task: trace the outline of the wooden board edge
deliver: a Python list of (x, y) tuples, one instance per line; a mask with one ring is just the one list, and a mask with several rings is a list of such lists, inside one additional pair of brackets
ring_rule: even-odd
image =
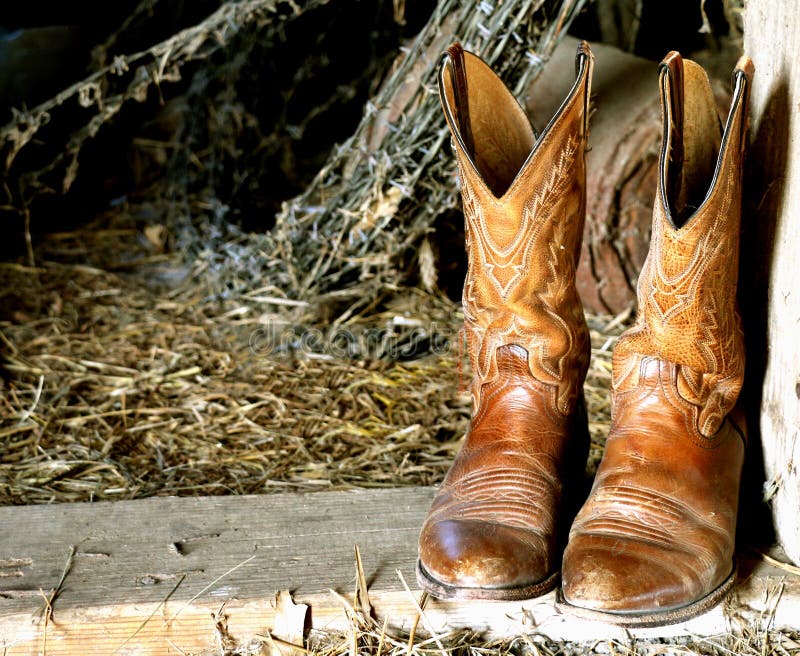
[[(741, 583), (727, 602), (696, 618), (670, 627), (631, 630), (563, 615), (556, 610), (553, 593), (525, 602), (445, 602), (429, 598), (419, 618), (420, 591), (371, 591), (369, 596), (373, 611), (372, 628), (378, 633), (385, 617), (393, 631), (404, 636), (416, 625), (420, 636), (446, 637), (454, 631), (469, 629), (482, 639), (511, 638), (522, 635), (572, 641), (645, 639), (681, 636), (713, 636), (732, 631), (800, 628), (800, 577), (759, 576), (757, 572)], [(132, 654), (196, 653), (217, 648), (226, 641), (240, 645), (267, 644), (276, 624), (276, 596), (271, 593), (258, 600), (212, 599), (139, 605), (131, 604), (58, 610), (45, 622), (42, 616), (27, 614), (0, 618), (0, 649), (5, 656), (33, 656), (45, 652), (48, 656)], [(332, 592), (293, 599), (295, 603), (309, 605), (308, 626), (318, 631), (339, 632), (352, 630), (354, 596), (345, 597)]]

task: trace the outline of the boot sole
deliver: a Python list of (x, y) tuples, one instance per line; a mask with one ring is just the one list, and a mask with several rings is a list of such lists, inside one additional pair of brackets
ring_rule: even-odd
[(555, 588), (559, 580), (560, 572), (555, 572), (542, 581), (536, 583), (518, 587), (498, 588), (489, 588), (456, 586), (438, 581), (427, 572), (421, 562), (417, 559), (416, 568), (416, 575), (417, 581), (421, 588), (436, 598), (446, 600), (522, 601), (543, 595)]
[(569, 603), (563, 595), (563, 591), (560, 587), (556, 594), (556, 608), (560, 611), (578, 618), (632, 628), (646, 628), (657, 627), (675, 624), (695, 617), (709, 610), (719, 604), (730, 592), (736, 581), (736, 567), (723, 583), (706, 596), (688, 605), (667, 610), (647, 613), (604, 611), (586, 608)]

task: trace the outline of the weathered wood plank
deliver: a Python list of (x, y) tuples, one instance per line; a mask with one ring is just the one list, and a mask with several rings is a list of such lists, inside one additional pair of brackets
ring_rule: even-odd
[[(800, 565), (800, 472), (797, 465), (800, 460), (800, 315), (800, 292), (797, 285), (797, 264), (800, 257), (800, 146), (800, 68), (797, 64), (797, 54), (800, 49), (800, 4), (795, 0), (750, 0), (744, 5), (745, 49), (754, 61), (755, 75), (752, 93), (751, 147), (749, 168), (753, 213), (751, 231), (757, 238), (754, 270), (766, 279), (753, 290), (752, 270), (744, 286), (751, 303), (748, 309), (750, 328), (759, 332), (750, 336), (750, 342), (767, 344), (764, 362), (758, 352), (752, 354), (753, 376), (764, 372), (760, 424), (768, 488), (774, 491), (773, 508), (777, 533), (789, 557)], [(766, 298), (766, 317), (762, 310)]]
[[(401, 489), (262, 496), (198, 498), (156, 498), (126, 502), (0, 508), (0, 647), (7, 656), (35, 655), (42, 651), (46, 633), (47, 655), (88, 654), (158, 654), (202, 651), (215, 645), (215, 619), (224, 617), (228, 635), (246, 644), (275, 625), (275, 592), (290, 589), (296, 602), (310, 604), (312, 626), (339, 630), (349, 625), (343, 607), (330, 588), (351, 599), (355, 584), (354, 544), (360, 547), (375, 613), (399, 627), (410, 627), (416, 616), (414, 603), (401, 584), (398, 569), (418, 597), (413, 571), (417, 534), (432, 497), (432, 489), (406, 488)], [(561, 616), (554, 610), (552, 594), (524, 603), (448, 603), (433, 601), (426, 608), (426, 617), (438, 631), (470, 626), (493, 636), (513, 636), (525, 631), (568, 639), (625, 638), (625, 631)], [(770, 567), (745, 561), (738, 603), (726, 613), (720, 608), (681, 626), (637, 632), (641, 635), (712, 634), (724, 631), (734, 614), (754, 618), (780, 595), (774, 626), (800, 626), (800, 578)], [(42, 614), (44, 601), (58, 585), (73, 547), (72, 563), (53, 604), (53, 614), (45, 629)]]

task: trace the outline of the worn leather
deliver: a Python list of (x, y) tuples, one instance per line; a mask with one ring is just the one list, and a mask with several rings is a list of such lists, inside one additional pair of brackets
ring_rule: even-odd
[(553, 585), (570, 516), (567, 510), (565, 480), (578, 481), (585, 465), (588, 439), (581, 389), (589, 362), (589, 337), (574, 279), (585, 213), (585, 170), (584, 166), (592, 60), (587, 44), (580, 45), (576, 60), (576, 81), (570, 93), (537, 140), (528, 118), (507, 88), (482, 60), (454, 45), (446, 52), (440, 73), (441, 100), (453, 138), (461, 182), (468, 263), (463, 298), (466, 337), (472, 370), (473, 419), (464, 443), (434, 501), (419, 538), (420, 584), (439, 596), (518, 598), (536, 594)]
[(664, 135), (650, 249), (638, 283), (638, 313), (635, 325), (621, 336), (613, 352), (612, 426), (591, 494), (575, 520), (563, 558), (562, 595), (569, 605), (602, 612), (646, 616), (688, 607), (708, 597), (732, 575), (739, 484), (744, 455), (744, 430), (735, 406), (744, 374), (744, 347), (736, 301), (743, 152), (747, 110), (746, 93), (753, 65), (744, 57), (734, 71), (734, 95), (723, 132), (703, 68), (673, 52), (663, 61), (660, 74)]

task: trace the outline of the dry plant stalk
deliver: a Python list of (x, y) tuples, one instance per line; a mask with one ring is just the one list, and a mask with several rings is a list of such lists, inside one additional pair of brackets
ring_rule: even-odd
[[(337, 593), (331, 592), (343, 606), (350, 623), (349, 629), (339, 632), (312, 630), (303, 645), (292, 644), (300, 653), (316, 656), (336, 656), (347, 653), (373, 656), (482, 656), (486, 654), (521, 654), (525, 656), (551, 656), (609, 654), (620, 656), (714, 656), (779, 654), (789, 656), (800, 654), (800, 631), (776, 631), (771, 624), (774, 607), (752, 623), (741, 622), (730, 610), (731, 630), (724, 635), (659, 638), (600, 639), (588, 642), (554, 641), (537, 632), (535, 628), (512, 639), (492, 640), (466, 629), (457, 629), (440, 634), (427, 625), (424, 608), (427, 594), (423, 592), (417, 599), (398, 570), (398, 576), (418, 611), (417, 620), (401, 627), (389, 617), (375, 617)], [(272, 644), (272, 635), (260, 637), (262, 644)], [(224, 652), (230, 654), (247, 653), (248, 645), (243, 645), (240, 651)]]
[(294, 299), (337, 302), (336, 321), (345, 321), (370, 306), (381, 293), (390, 292), (403, 277), (402, 262), (432, 228), (433, 222), (444, 210), (457, 206), (457, 191), (454, 182), (454, 159), (442, 150), (448, 141), (434, 79), (440, 53), (455, 38), (480, 55), (520, 94), (541, 69), (584, 1), (518, 0), (514, 2), (472, 2), (440, 0), (428, 24), (415, 39), (375, 98), (370, 102), (358, 130), (334, 154), (302, 195), (286, 203), (263, 247), (264, 252), (277, 253), (283, 266), (271, 270), (271, 279)]
[[(435, 87), (435, 71), (441, 50), (454, 38), (481, 55), (520, 93), (538, 73), (585, 0), (517, 0), (510, 2), (440, 0), (426, 26), (406, 49), (376, 96), (366, 105), (364, 117), (354, 134), (336, 149), (303, 194), (285, 204), (273, 231), (264, 236), (243, 234), (225, 222), (226, 200), (216, 197), (211, 172), (197, 174), (191, 181), (171, 174), (149, 193), (160, 202), (180, 248), (193, 260), (198, 255), (212, 291), (227, 296), (246, 293), (268, 280), (274, 295), (288, 302), (312, 303), (303, 313), (317, 312), (317, 320), (344, 321), (370, 312), (418, 267), (414, 254), (442, 212), (457, 205), (453, 158), (446, 153), (447, 137)], [(229, 0), (205, 20), (144, 51), (114, 58), (95, 73), (29, 112), (16, 112), (12, 121), (0, 129), (0, 156), (7, 179), (1, 204), (25, 214), (35, 194), (67, 191), (76, 177), (81, 148), (131, 100), (143, 100), (152, 86), (180, 78), (183, 64), (202, 59), (230, 43), (238, 31), (251, 30), (262, 41), (276, 40), (286, 23), (327, 3), (319, 0), (298, 4), (288, 0)], [(59, 118), (60, 107), (84, 108), (85, 123), (72, 131), (54, 156), (36, 149), (44, 128)], [(226, 52), (234, 71), (246, 52)], [(98, 57), (102, 62), (115, 41), (113, 34)], [(434, 279), (429, 260), (425, 262), (426, 280)], [(19, 171), (15, 165), (23, 149), (27, 155)], [(396, 15), (403, 15), (402, 2), (394, 7)], [(247, 176), (258, 176), (260, 171), (246, 171)]]
[[(209, 292), (224, 297), (242, 295), (255, 288), (269, 287), (269, 294), (294, 321), (345, 323), (365, 320), (418, 271), (431, 288), (437, 275), (425, 241), (439, 215), (459, 205), (454, 158), (447, 152), (448, 136), (439, 104), (435, 78), (440, 52), (455, 38), (484, 57), (519, 94), (539, 72), (585, 0), (517, 0), (513, 2), (468, 2), (464, 0), (440, 0), (426, 26), (405, 49), (376, 95), (367, 103), (361, 124), (347, 141), (337, 147), (302, 194), (284, 204), (273, 229), (263, 235), (244, 233), (225, 219), (230, 209), (215, 193), (209, 180), (172, 179), (166, 195), (176, 199), (168, 219), (180, 248), (202, 263), (201, 272), (209, 282)], [(195, 93), (205, 94), (205, 87), (200, 83)], [(204, 188), (207, 193), (201, 198), (196, 188)]]
[[(170, 266), (180, 267), (176, 257), (141, 254), (135, 271), (114, 262), (137, 252), (137, 228), (117, 225), (101, 230), (92, 225), (81, 231), (52, 236), (39, 252), (50, 263), (38, 268), (0, 263), (0, 403), (0, 504), (20, 504), (136, 498), (159, 494), (198, 495), (433, 484), (442, 478), (457, 450), (469, 419), (469, 394), (459, 390), (458, 332), (462, 319), (456, 304), (444, 298), (411, 288), (363, 323), (322, 329), (288, 323), (267, 291), (255, 290), (247, 296), (223, 300), (205, 295), (203, 284), (189, 278), (177, 289), (151, 289), (155, 268), (166, 276)], [(624, 326), (605, 317), (590, 317), (594, 358), (586, 389), (597, 460), (609, 419), (608, 390), (613, 342)], [(461, 383), (470, 375), (463, 357)], [(434, 343), (438, 352), (422, 358)], [(56, 263), (74, 258), (81, 264)]]
[[(42, 128), (49, 124), (58, 108), (68, 103), (77, 103), (81, 108), (93, 110), (93, 114), (84, 125), (70, 135), (62, 152), (40, 169), (22, 173), (18, 195), (7, 189), (13, 198), (7, 199), (24, 207), (47, 175), (55, 171), (60, 171), (62, 193), (68, 190), (77, 172), (77, 157), (85, 142), (96, 135), (101, 126), (114, 118), (127, 100), (143, 101), (152, 85), (180, 79), (180, 68), (188, 62), (205, 58), (223, 46), (244, 26), (252, 22), (262, 25), (274, 22), (276, 30), (285, 18), (326, 3), (328, 0), (308, 0), (301, 9), (293, 0), (238, 0), (223, 3), (220, 8), (200, 23), (184, 30), (143, 51), (128, 55), (119, 55), (91, 75), (67, 88), (51, 99), (28, 111), (14, 110), (12, 120), (0, 129), (0, 150), (4, 175), (8, 175), (18, 154), (33, 142)], [(112, 47), (116, 35), (112, 35), (100, 50)], [(144, 3), (147, 7), (153, 2), (149, 0)], [(126, 29), (129, 20), (120, 29)]]

